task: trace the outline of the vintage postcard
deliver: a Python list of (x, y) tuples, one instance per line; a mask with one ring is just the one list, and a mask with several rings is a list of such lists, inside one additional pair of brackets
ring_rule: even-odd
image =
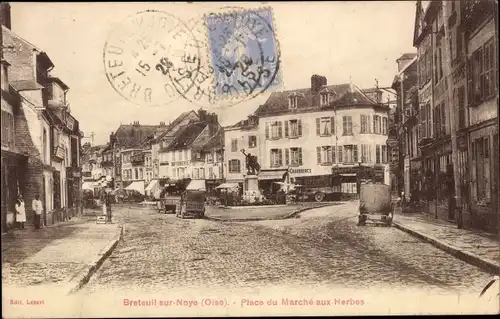
[(1, 3), (1, 173), (2, 317), (29, 318), (362, 315), (477, 314), (500, 313), (498, 90), (498, 2), (490, 0), (414, 1), (250, 2), (215, 2)]

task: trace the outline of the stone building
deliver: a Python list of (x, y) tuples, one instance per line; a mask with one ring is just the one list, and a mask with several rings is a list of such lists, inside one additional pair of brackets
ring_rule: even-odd
[[(61, 221), (64, 212), (77, 215), (80, 205), (81, 184), (80, 167), (80, 143), (82, 134), (79, 129), (79, 122), (71, 115), (66, 98), (66, 93), (69, 87), (58, 78), (50, 75), (54, 65), (47, 54), (12, 31), (10, 23), (10, 7), (2, 2), (2, 161), (2, 227), (4, 231), (15, 221), (13, 217), (14, 201), (18, 193), (22, 194), (29, 206), (36, 194), (41, 197), (44, 207), (43, 223), (47, 225)], [(32, 212), (27, 210), (28, 223), (32, 221)]]
[[(414, 35), (414, 45), (418, 50), (418, 92), (419, 110), (417, 118), (418, 122), (418, 144), (421, 155), (421, 168), (419, 173), (423, 178), (422, 186), (426, 203), (425, 212), (437, 218), (452, 221), (469, 226), (475, 226), (487, 229), (497, 228), (497, 196), (491, 196), (499, 191), (494, 173), (498, 168), (498, 152), (494, 152), (498, 147), (498, 127), (496, 123), (498, 115), (497, 50), (495, 19), (496, 6), (490, 1), (466, 1), (432, 2), (424, 9), (421, 1), (417, 1)], [(458, 181), (454, 181), (452, 157), (452, 133), (456, 133)], [(456, 207), (455, 198), (455, 182), (460, 192), (461, 206)], [(448, 46), (450, 50), (450, 61), (445, 60), (445, 50)], [(449, 30), (448, 39), (445, 33), (445, 23)], [(462, 211), (461, 218), (456, 211)]]

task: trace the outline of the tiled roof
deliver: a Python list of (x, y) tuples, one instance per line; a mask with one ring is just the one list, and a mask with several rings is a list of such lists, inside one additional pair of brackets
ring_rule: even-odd
[[(378, 105), (358, 88), (354, 85), (348, 84), (341, 84), (339, 85), (332, 85), (324, 86), (316, 92), (312, 92), (311, 88), (284, 91), (272, 93), (266, 102), (258, 108), (255, 114), (259, 116), (300, 112), (318, 110), (316, 111), (332, 109), (335, 107), (359, 105)], [(334, 93), (334, 100), (327, 106), (320, 106), (320, 93), (326, 90)], [(298, 95), (298, 104), (296, 109), (289, 109), (288, 97), (293, 94)]]
[(183, 120), (192, 112), (195, 112), (193, 111), (188, 111), (180, 114), (173, 122), (169, 124), (163, 133), (160, 134), (155, 140), (161, 139), (163, 137), (169, 133)]
[(43, 89), (43, 86), (42, 86), (36, 82), (31, 80), (21, 80), (17, 81), (9, 81), (10, 86), (17, 91), (34, 90)]
[(166, 151), (171, 151), (179, 149), (183, 149), (189, 147), (195, 140), (208, 124), (205, 122), (194, 122), (183, 126), (179, 128), (179, 130), (174, 134), (174, 139), (166, 149)]
[(149, 135), (154, 133), (160, 126), (158, 125), (152, 125), (130, 124), (126, 125), (122, 123), (115, 133), (118, 145), (121, 147), (126, 148), (140, 147), (143, 142)]
[(218, 131), (212, 136), (207, 139), (201, 140), (196, 140), (192, 145), (192, 149), (203, 150), (218, 149), (223, 147), (224, 143), (224, 129), (221, 127), (219, 127)]

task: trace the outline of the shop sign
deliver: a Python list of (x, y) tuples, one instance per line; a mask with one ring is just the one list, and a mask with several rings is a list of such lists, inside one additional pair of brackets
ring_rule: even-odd
[(290, 174), (310, 174), (312, 173), (312, 169), (298, 168), (290, 168), (289, 171)]

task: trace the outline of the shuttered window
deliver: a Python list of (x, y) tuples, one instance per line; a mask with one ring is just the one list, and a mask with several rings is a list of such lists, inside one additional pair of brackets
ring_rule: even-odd
[(352, 129), (352, 117), (350, 116), (343, 116), (343, 135), (351, 135), (353, 134)]
[(302, 136), (302, 124), (300, 119), (295, 121), (295, 119), (293, 120), (285, 121), (285, 137), (293, 138), (297, 138), (301, 136)]
[(229, 173), (240, 173), (241, 168), (240, 165), (240, 160), (236, 159), (234, 159), (229, 161)]
[(302, 165), (302, 149), (300, 148), (290, 148), (290, 165), (297, 166)]
[(233, 152), (237, 152), (238, 150), (238, 143), (237, 139), (233, 139), (232, 141), (231, 139), (231, 151)]
[(282, 149), (271, 149), (270, 152), (270, 161), (271, 167), (279, 167), (283, 165), (283, 153)]
[(368, 116), (366, 115), (360, 115), (360, 122), (361, 124), (360, 133), (367, 133), (369, 132), (368, 127)]

